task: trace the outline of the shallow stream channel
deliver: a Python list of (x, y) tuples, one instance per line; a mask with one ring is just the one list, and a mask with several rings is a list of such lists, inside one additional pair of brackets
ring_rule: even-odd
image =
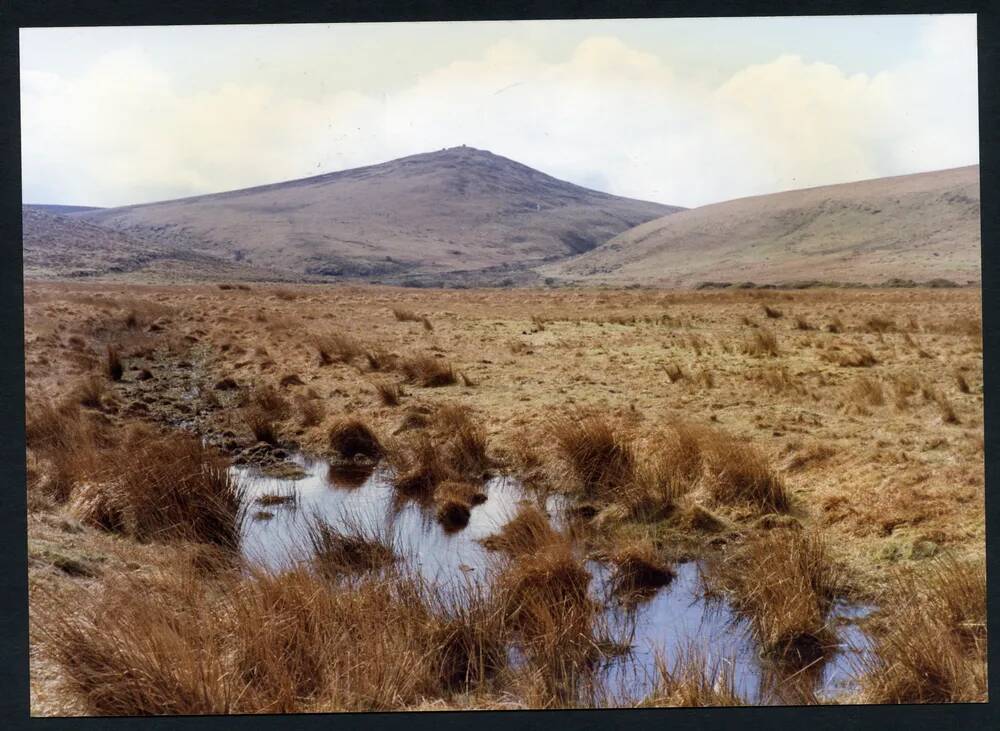
[[(424, 579), (440, 586), (481, 581), (500, 558), (479, 542), (498, 531), (517, 512), (520, 502), (532, 499), (512, 477), (496, 477), (485, 483), (486, 500), (472, 508), (468, 524), (460, 530), (444, 530), (432, 511), (414, 501), (400, 500), (384, 468), (353, 479), (341, 480), (326, 461), (293, 454), (292, 459), (305, 473), (298, 480), (268, 476), (247, 464), (231, 468), (246, 487), (250, 506), (241, 541), (244, 558), (249, 564), (277, 571), (310, 557), (309, 523), (319, 517), (333, 530), (362, 522), (391, 532), (396, 549)], [(613, 697), (643, 698), (652, 688), (657, 676), (657, 655), (668, 660), (694, 647), (705, 653), (709, 667), (722, 668), (732, 676), (737, 693), (753, 704), (783, 704), (800, 702), (803, 678), (818, 701), (825, 702), (853, 691), (858, 668), (869, 648), (869, 641), (858, 623), (872, 608), (861, 605), (836, 604), (828, 619), (838, 635), (839, 646), (821, 662), (788, 678), (760, 656), (747, 621), (731, 609), (723, 599), (706, 599), (698, 561), (675, 564), (675, 579), (639, 602), (622, 603), (611, 592), (613, 567), (600, 561), (586, 560), (591, 594), (602, 606), (603, 619), (612, 636), (627, 643), (632, 650), (602, 663), (600, 680)], [(545, 507), (555, 527), (565, 526), (561, 497), (548, 497)], [(799, 695), (790, 694), (793, 685)]]

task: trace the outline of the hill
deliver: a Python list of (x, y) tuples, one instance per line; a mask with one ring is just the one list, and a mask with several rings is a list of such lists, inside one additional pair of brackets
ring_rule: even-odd
[(163, 202), (77, 213), (74, 218), (129, 234), (164, 247), (198, 253), (266, 269), (320, 276), (400, 276), (495, 270), (559, 258), (589, 250), (637, 224), (680, 210), (675, 207), (614, 196), (568, 183), (491, 153), (466, 146), (397, 159), (386, 163), (265, 186)]
[(592, 283), (692, 286), (703, 281), (778, 283), (806, 280), (850, 282), (873, 284), (894, 278), (924, 281), (940, 277), (962, 283), (980, 278), (980, 194), (978, 165), (961, 168), (805, 189), (739, 199), (691, 209), (644, 223), (581, 255), (535, 268), (543, 277)]

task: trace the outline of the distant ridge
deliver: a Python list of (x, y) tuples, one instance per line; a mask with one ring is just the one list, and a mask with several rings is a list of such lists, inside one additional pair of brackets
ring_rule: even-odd
[(980, 279), (980, 193), (978, 165), (960, 168), (782, 192), (734, 200), (691, 209), (639, 225), (586, 253), (535, 268), (541, 276), (557, 280), (590, 283), (694, 286), (701, 282), (730, 282), (783, 283), (808, 280), (877, 284), (891, 279), (925, 281), (945, 278), (961, 284)]
[(54, 204), (25, 204), (23, 208), (36, 211), (55, 214), (61, 214), (78, 213), (88, 211), (102, 210), (98, 207)]

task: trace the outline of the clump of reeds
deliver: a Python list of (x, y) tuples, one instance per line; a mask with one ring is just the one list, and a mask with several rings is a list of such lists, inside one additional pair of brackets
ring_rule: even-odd
[(109, 392), (106, 383), (101, 379), (93, 374), (80, 380), (76, 385), (72, 391), (73, 398), (81, 405), (89, 408), (102, 409)]
[(758, 328), (748, 335), (743, 344), (743, 352), (748, 355), (759, 357), (764, 356), (777, 357), (780, 353), (776, 335), (772, 331), (762, 328)]
[(550, 426), (551, 436), (577, 488), (588, 499), (599, 498), (629, 482), (635, 472), (636, 458), (632, 443), (622, 428), (600, 415), (575, 414), (555, 421)]
[(473, 686), (502, 664), (507, 652), (507, 635), (487, 601), (468, 601), (466, 611), (446, 607), (430, 588), (411, 577), (393, 572), (386, 576), (370, 574), (348, 583), (333, 581), (304, 566), (273, 574), (258, 571), (224, 577), (217, 588), (178, 568), (156, 579), (115, 575), (94, 599), (70, 614), (57, 607), (39, 618), (46, 655), (57, 662), (73, 695), (91, 713), (101, 715), (145, 715), (300, 712), (310, 710), (376, 711), (403, 708)]
[(451, 364), (444, 359), (425, 354), (419, 354), (403, 359), (399, 364), (399, 368), (407, 381), (425, 387), (440, 387), (454, 384), (457, 380), (456, 374)]
[(772, 467), (766, 457), (751, 444), (733, 441), (719, 433), (712, 442), (706, 445), (707, 491), (716, 502), (725, 504), (750, 505), (764, 512), (784, 512), (790, 507), (789, 495), (782, 479)]
[(322, 423), (325, 416), (325, 407), (320, 399), (301, 396), (296, 399), (296, 404), (299, 414), (300, 424), (305, 427), (311, 427)]
[(276, 420), (281, 420), (287, 418), (291, 409), (290, 404), (280, 392), (269, 384), (254, 386), (246, 396), (247, 403), (269, 418)]
[(345, 363), (362, 354), (364, 349), (355, 339), (342, 333), (333, 332), (321, 335), (314, 335), (311, 340), (312, 346), (316, 349), (319, 359), (319, 365), (324, 366), (337, 362)]
[(442, 694), (434, 672), (433, 649), (429, 645), (430, 605), (426, 590), (407, 576), (372, 577), (342, 585), (301, 568), (273, 575), (262, 575), (241, 583), (224, 604), (232, 618), (226, 625), (234, 674), (246, 690), (241, 705), (249, 711), (278, 713), (317, 709), (367, 711), (399, 708), (418, 702), (421, 698)]
[(879, 406), (884, 405), (885, 401), (884, 391), (881, 382), (875, 379), (864, 376), (859, 376), (853, 383), (848, 393), (848, 399), (852, 402), (860, 406)]
[(894, 397), (894, 402), (897, 409), (903, 410), (907, 408), (908, 404), (908, 399), (919, 391), (921, 387), (921, 380), (919, 376), (910, 370), (893, 374), (890, 378), (893, 387)]
[(185, 540), (215, 544), (228, 548), (237, 547), (244, 513), (244, 487), (229, 473), (227, 460), (196, 438), (184, 436), (165, 437), (142, 435), (128, 440), (118, 449), (104, 455), (107, 467), (102, 479), (88, 484), (75, 501), (74, 511), (81, 520), (110, 531), (124, 533), (140, 540)]
[(817, 329), (802, 315), (796, 315), (795, 320), (795, 329), (802, 331), (811, 331)]
[(88, 713), (104, 716), (183, 715), (232, 713), (240, 691), (226, 671), (224, 656), (214, 648), (216, 617), (209, 604), (200, 602), (194, 577), (179, 575), (167, 586), (150, 587), (149, 582), (121, 576), (104, 588), (96, 601), (67, 612), (65, 607), (55, 609), (44, 603), (40, 621), (43, 648), (62, 670), (67, 689), (82, 703)]
[(710, 665), (704, 649), (689, 646), (680, 648), (671, 664), (661, 655), (657, 655), (655, 662), (656, 670), (656, 684), (640, 705), (652, 707), (726, 707), (747, 705), (747, 701), (737, 691), (734, 669), (735, 663), (730, 659), (721, 659)]
[(393, 456), (396, 463), (396, 472), (393, 479), (394, 486), (405, 495), (421, 498), (430, 497), (437, 485), (447, 480), (453, 480), (459, 477), (447, 462), (442, 452), (428, 434), (419, 431), (414, 438)]
[(837, 450), (831, 445), (818, 442), (808, 444), (794, 443), (790, 445), (792, 453), (783, 465), (784, 470), (791, 472), (798, 472), (817, 464), (824, 463), (836, 454)]
[(895, 331), (897, 328), (896, 324), (893, 320), (879, 316), (873, 316), (866, 319), (864, 323), (864, 329), (870, 332), (882, 334)]
[(404, 394), (401, 386), (394, 382), (386, 380), (381, 380), (373, 384), (382, 403), (387, 406), (395, 406), (399, 404), (401, 398)]
[(680, 498), (694, 489), (702, 477), (704, 460), (703, 442), (711, 437), (707, 430), (686, 422), (676, 422), (646, 445), (647, 455), (638, 461), (631, 480), (618, 494), (633, 516), (645, 519), (658, 519), (672, 512)]
[(247, 406), (242, 411), (243, 422), (257, 441), (272, 445), (276, 445), (280, 442), (279, 428), (271, 414), (257, 406)]
[(588, 595), (590, 576), (566, 540), (549, 542), (533, 553), (519, 555), (504, 568), (498, 577), (494, 589), (506, 624), (517, 638), (532, 666), (540, 673), (546, 695), (558, 701), (570, 697), (577, 680), (587, 675), (600, 655), (595, 634), (595, 623), (598, 616), (597, 605)]
[(336, 527), (316, 515), (308, 521), (307, 536), (314, 560), (319, 569), (329, 576), (339, 576), (354, 573), (382, 570), (391, 566), (399, 559), (393, 536), (383, 527), (377, 526), (356, 515), (344, 514)]
[(469, 522), (471, 515), (471, 505), (463, 500), (450, 496), (436, 497), (436, 518), (446, 531), (452, 532), (464, 528)]
[(521, 506), (515, 516), (511, 519), (496, 533), (482, 540), (484, 546), (491, 550), (499, 551), (515, 556), (534, 553), (546, 545), (560, 540), (560, 535), (552, 527), (547, 517), (535, 506), (526, 504)]
[(124, 368), (118, 348), (108, 344), (106, 355), (105, 372), (110, 380), (116, 382), (121, 380), (124, 372)]
[(878, 363), (877, 359), (870, 349), (860, 344), (852, 344), (848, 348), (846, 352), (837, 350), (830, 353), (827, 357), (843, 367), (872, 367)]
[(775, 393), (784, 393), (790, 391), (794, 393), (802, 393), (803, 389), (800, 384), (788, 370), (786, 366), (779, 368), (767, 368), (761, 372), (757, 376), (766, 386), (771, 391)]
[(341, 458), (350, 460), (360, 456), (369, 459), (379, 459), (384, 453), (384, 449), (379, 439), (374, 433), (363, 421), (356, 417), (346, 417), (337, 420), (331, 426), (328, 433), (329, 446)]
[(28, 405), (26, 417), (26, 442), (29, 449), (47, 464), (45, 472), (46, 478), (40, 485), (42, 494), (47, 498), (61, 504), (69, 501), (76, 485), (91, 479), (98, 475), (102, 467), (101, 452), (114, 446), (114, 439), (111, 431), (103, 421), (90, 418), (86, 412), (81, 412), (78, 403), (71, 398), (59, 402), (33, 402)]
[(481, 589), (471, 585), (462, 592), (442, 597), (436, 596), (432, 603), (433, 617), (428, 640), (433, 649), (432, 660), (438, 681), (446, 692), (462, 692), (478, 687), (495, 678), (508, 666), (509, 639), (504, 617), (489, 594)]
[(423, 318), (421, 316), (409, 310), (398, 308), (392, 308), (393, 315), (397, 321), (406, 322), (420, 322)]
[(666, 374), (669, 381), (673, 383), (683, 379), (685, 375), (682, 369), (676, 363), (668, 363), (663, 366), (663, 369)]
[(871, 703), (932, 703), (985, 701), (987, 696), (986, 653), (986, 576), (984, 562), (943, 557), (935, 560), (925, 571), (895, 578), (882, 605), (884, 616), (876, 633), (873, 651), (868, 655), (862, 682), (865, 701)]
[(618, 547), (610, 554), (609, 559), (616, 569), (612, 580), (614, 591), (627, 594), (647, 592), (668, 584), (674, 577), (674, 573), (670, 567), (660, 559), (652, 543), (647, 540), (635, 540)]
[(493, 460), (488, 456), (488, 438), (485, 428), (473, 416), (471, 411), (466, 407), (446, 405), (439, 408), (434, 415), (435, 426), (447, 437), (444, 449), (446, 458), (451, 468), (459, 474), (471, 478), (482, 478), (493, 464)]
[(797, 665), (811, 663), (824, 656), (836, 643), (836, 635), (826, 617), (844, 583), (842, 572), (819, 537), (798, 530), (781, 528), (755, 537), (709, 572), (708, 579), (711, 585), (719, 584), (730, 594), (735, 608), (749, 618), (755, 634), (765, 652), (779, 659)]
[[(938, 408), (942, 422), (948, 424), (959, 424), (960, 420), (954, 406), (941, 389), (932, 388), (928, 388), (929, 394), (929, 400), (933, 402)], [(924, 397), (927, 398), (927, 393)]]
[(379, 347), (364, 349), (364, 358), (369, 370), (375, 372), (389, 370), (397, 366), (398, 361), (398, 356)]

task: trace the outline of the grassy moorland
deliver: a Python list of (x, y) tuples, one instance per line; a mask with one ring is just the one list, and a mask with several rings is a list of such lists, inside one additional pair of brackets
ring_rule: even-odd
[[(865, 625), (875, 648), (843, 702), (941, 702), (986, 699), (981, 306), (977, 289), (652, 291), (648, 290), (410, 290), (374, 287), (28, 283), (24, 292), (33, 714), (140, 714), (639, 705), (721, 705), (748, 702), (700, 647), (659, 662), (654, 690), (638, 698), (612, 698), (589, 684), (593, 667), (613, 652), (589, 592), (584, 556), (600, 556), (614, 568), (614, 591), (629, 595), (670, 583), (674, 564), (694, 558), (704, 565), (706, 592), (724, 598), (747, 622), (766, 660), (794, 676), (831, 650), (830, 606), (851, 600), (879, 607)], [(296, 451), (322, 456), (348, 476), (386, 463), (400, 500), (417, 501), (448, 530), (459, 530), (486, 494), (484, 475), (509, 473), (537, 497), (486, 543), (497, 558), (494, 572), (456, 597), (410, 572), (390, 539), (368, 526), (343, 534), (317, 522), (305, 537), (316, 550), (316, 564), (278, 573), (240, 565), (239, 528), (252, 508), (228, 464), (252, 464), (273, 475), (296, 476)], [(540, 506), (553, 494), (565, 496), (570, 529), (558, 530)], [(806, 688), (798, 701), (818, 701)]]

